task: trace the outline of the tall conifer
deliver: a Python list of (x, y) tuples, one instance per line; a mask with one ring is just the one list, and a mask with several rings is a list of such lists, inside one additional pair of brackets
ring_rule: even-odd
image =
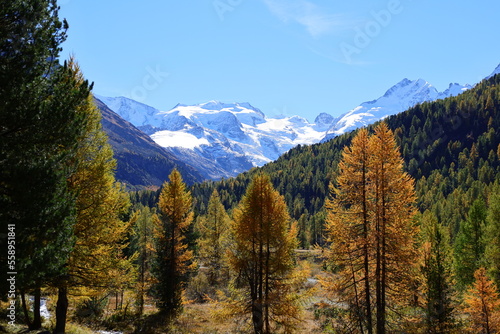
[(293, 290), (292, 277), (294, 265), (294, 250), (297, 245), (297, 231), (296, 224), (292, 225), (284, 199), (273, 187), (268, 176), (263, 174), (256, 175), (248, 187), (245, 195), (234, 212), (233, 232), (234, 236), (234, 246), (230, 251), (230, 263), (233, 270), (237, 273), (240, 298), (233, 304), (235, 313), (250, 314), (254, 333), (263, 334), (275, 333), (280, 326), (286, 331), (291, 331), (298, 320), (300, 310), (293, 296)]
[[(340, 266), (343, 279), (338, 287), (338, 291), (343, 291), (343, 297), (349, 304), (353, 310), (353, 317), (358, 320), (352, 324), (358, 327), (361, 332), (373, 333), (372, 301), (373, 295), (371, 283), (373, 255), (372, 253), (373, 225), (370, 220), (370, 205), (368, 196), (369, 192), (369, 152), (368, 148), (369, 140), (368, 131), (364, 128), (359, 130), (351, 145), (344, 148), (343, 158), (339, 165), (340, 173), (336, 181), (336, 187), (330, 186), (333, 199), (327, 200), (326, 205), (328, 212), (326, 228), (332, 245), (330, 255), (331, 259)], [(346, 285), (350, 285), (352, 289), (342, 289)]]
[(157, 237), (157, 262), (155, 268), (156, 278), (158, 282), (155, 289), (156, 294), (158, 297), (158, 305), (160, 312), (168, 316), (174, 316), (182, 309), (182, 293), (186, 283), (188, 276), (193, 265), (193, 255), (192, 251), (187, 249), (186, 237), (189, 228), (193, 221), (192, 202), (192, 198), (180, 174), (175, 168), (169, 176), (169, 182), (165, 182), (159, 198), (159, 213), (160, 225)]
[(415, 244), (417, 229), (412, 221), (415, 200), (413, 180), (403, 170), (403, 162), (393, 135), (384, 122), (375, 127), (375, 133), (370, 136), (362, 129), (353, 141), (351, 147), (344, 150), (336, 188), (331, 186), (331, 198), (328, 202), (327, 230), (331, 245), (330, 259), (340, 268), (339, 274), (340, 280), (332, 286), (351, 307), (352, 325), (357, 327), (360, 332), (387, 333), (388, 310), (408, 301), (411, 279), (417, 256)]
[(197, 222), (197, 228), (200, 234), (200, 238), (198, 239), (199, 257), (201, 264), (208, 268), (208, 274), (209, 284), (213, 287), (217, 287), (224, 282), (227, 282), (229, 278), (229, 270), (225, 253), (227, 252), (230, 240), (229, 239), (230, 218), (221, 202), (217, 190), (214, 190), (210, 198), (206, 215), (201, 217)]
[[(107, 136), (101, 126), (101, 115), (94, 103), (93, 98), (90, 94), (85, 101), (76, 110), (86, 116), (86, 124), (82, 127), (83, 135), (79, 138), (76, 153), (74, 157), (76, 165), (68, 179), (69, 189), (76, 195), (76, 222), (72, 231), (75, 238), (75, 243), (67, 264), (67, 272), (56, 279), (55, 286), (59, 289), (56, 313), (56, 333), (63, 333), (65, 329), (67, 306), (67, 294), (75, 291), (81, 294), (80, 288), (86, 288), (88, 293), (92, 295), (115, 289), (122, 289), (130, 279), (131, 265), (123, 256), (122, 251), (128, 226), (121, 218), (130, 205), (128, 196), (120, 184), (115, 181), (114, 174), (116, 164), (111, 147), (108, 143)], [(70, 59), (69, 66), (73, 72), (73, 78), (77, 84), (84, 85), (84, 78), (76, 63)]]
[(471, 332), (478, 333), (492, 334), (500, 332), (500, 299), (498, 294), (498, 290), (494, 282), (487, 276), (485, 268), (482, 267), (475, 271), (473, 284), (467, 291), (465, 298), (465, 312), (469, 314), (471, 323)]
[(422, 232), (424, 240), (423, 249), (423, 264), (422, 268), (423, 276), (423, 283), (424, 301), (426, 316), (427, 333), (450, 333), (456, 325), (455, 313), (455, 308), (457, 303), (455, 299), (452, 259), (452, 248), (450, 245), (449, 236), (445, 227), (440, 224), (432, 213), (426, 211), (422, 218)]
[(485, 253), (485, 259), (488, 267), (488, 271), (492, 276), (497, 286), (500, 286), (500, 185), (495, 184), (490, 195), (487, 218), (487, 223), (485, 237), (485, 242), (486, 246)]
[(153, 281), (152, 272), (152, 268), (156, 252), (155, 243), (155, 237), (158, 227), (158, 219), (155, 210), (141, 204), (134, 212), (131, 220), (133, 227), (130, 246), (135, 258), (138, 273), (136, 289), (136, 296), (137, 314), (142, 315), (144, 308), (145, 297), (150, 291)]
[[(16, 269), (17, 273), (16, 284), (22, 295), (34, 289), (35, 295), (39, 295), (40, 288), (65, 272), (65, 267), (74, 242), (72, 231), (75, 220), (75, 197), (67, 187), (67, 179), (74, 168), (77, 143), (85, 123), (85, 117), (77, 108), (85, 102), (91, 87), (87, 82), (77, 83), (72, 68), (59, 65), (60, 44), (65, 40), (67, 24), (59, 20), (56, 0), (4, 1), (0, 4), (0, 15), (3, 19), (0, 28), (0, 221), (16, 225)], [(35, 298), (35, 318), (31, 328), (40, 328), (39, 298)]]
[(486, 224), (487, 212), (485, 202), (481, 199), (476, 199), (472, 204), (469, 210), (467, 219), (461, 222), (459, 231), (455, 241), (455, 269), (459, 288), (463, 290), (474, 281), (474, 272), (483, 264), (484, 258), (485, 246), (484, 233), (486, 229)]
[(411, 177), (404, 171), (402, 158), (392, 131), (388, 127), (383, 121), (375, 129), (374, 135), (370, 139), (369, 149), (371, 153), (370, 163), (371, 193), (374, 245), (375, 261), (374, 276), (376, 297), (376, 334), (386, 333), (388, 328), (388, 308), (407, 302), (415, 272), (415, 260), (419, 257), (416, 248), (416, 239), (418, 231), (412, 219), (415, 213), (415, 200), (414, 183)]

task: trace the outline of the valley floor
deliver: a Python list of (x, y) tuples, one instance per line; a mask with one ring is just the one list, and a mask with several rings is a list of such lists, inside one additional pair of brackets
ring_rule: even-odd
[[(241, 334), (250, 332), (248, 327), (240, 321), (234, 320), (221, 321), (212, 317), (212, 312), (215, 306), (213, 303), (189, 303), (184, 306), (183, 312), (172, 324), (167, 325), (155, 319), (156, 308), (152, 305), (154, 301), (148, 300), (144, 311), (145, 315), (140, 319), (131, 315), (126, 316), (125, 320), (116, 320), (111, 323), (104, 320), (102, 324), (97, 325), (91, 324), (84, 325), (73, 322), (67, 323), (67, 334), (117, 334), (150, 333), (160, 334), (165, 333), (188, 334)], [(306, 264), (310, 270), (304, 290), (310, 292), (310, 296), (304, 300), (302, 320), (296, 333), (310, 334), (323, 333), (319, 320), (315, 319), (315, 310), (326, 305), (327, 300), (326, 295), (318, 281), (324, 273), (321, 269), (321, 255), (319, 251), (297, 250), (297, 260)], [(0, 319), (0, 333), (9, 333), (38, 334), (44, 330), (28, 331), (25, 325), (8, 325), (6, 319)], [(112, 318), (115, 311), (116, 300), (110, 297), (104, 318)], [(139, 326), (152, 322), (156, 324), (154, 331), (137, 331)], [(54, 306), (55, 296), (49, 296), (47, 300), (48, 314), (54, 314)], [(51, 318), (45, 321), (45, 330), (53, 328), (55, 319)], [(108, 329), (105, 329), (107, 323)]]

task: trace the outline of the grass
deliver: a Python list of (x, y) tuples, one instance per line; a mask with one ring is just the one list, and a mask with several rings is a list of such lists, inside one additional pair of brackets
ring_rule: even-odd
[[(251, 329), (241, 321), (233, 320), (222, 321), (213, 317), (212, 312), (215, 304), (207, 303), (190, 303), (184, 306), (184, 311), (171, 323), (159, 316), (152, 300), (146, 300), (144, 311), (144, 315), (140, 317), (133, 315), (132, 304), (126, 304), (128, 312), (114, 310), (117, 303), (113, 296), (109, 300), (104, 313), (103, 320), (99, 320), (99, 323), (88, 320), (87, 325), (71, 322), (67, 323), (67, 334), (93, 334), (97, 332), (97, 328), (106, 328), (110, 330), (120, 331), (126, 334), (160, 334), (164, 333), (175, 334), (237, 334), (250, 333)], [(320, 323), (314, 318), (314, 310), (323, 302), (325, 294), (319, 284), (307, 283), (305, 289), (314, 289), (313, 295), (304, 302), (303, 319), (296, 333), (311, 334), (317, 334), (322, 333)], [(309, 264), (309, 277), (313, 283), (322, 275), (321, 264), (322, 253), (312, 249), (311, 251), (297, 251), (298, 260)], [(5, 316), (0, 321), (0, 332), (12, 334), (38, 334), (42, 330), (32, 331), (27, 331), (26, 326), (22, 325), (8, 326)], [(49, 296), (47, 304), (50, 312), (54, 314), (56, 296)], [(55, 317), (44, 323), (46, 330), (50, 330), (54, 327)], [(70, 304), (74, 306), (79, 302), (73, 299)], [(126, 296), (126, 302), (130, 301), (133, 296)], [(70, 313), (74, 312), (73, 308)]]
[[(45, 328), (37, 330), (33, 330), (31, 331), (27, 330), (27, 326), (18, 324), (10, 325), (5, 321), (0, 321), (0, 333), (19, 334), (37, 334), (44, 331), (48, 331), (51, 332), (51, 328)], [(96, 333), (89, 328), (82, 325), (77, 324), (73, 323), (68, 323), (66, 327), (66, 334), (93, 334)]]

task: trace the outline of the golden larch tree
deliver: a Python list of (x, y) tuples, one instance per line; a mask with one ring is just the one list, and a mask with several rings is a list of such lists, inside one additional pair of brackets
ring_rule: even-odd
[(330, 198), (326, 204), (327, 212), (327, 235), (331, 243), (329, 257), (338, 268), (337, 279), (327, 284), (338, 298), (349, 305), (352, 326), (351, 331), (363, 333), (387, 333), (387, 310), (408, 301), (409, 287), (418, 256), (415, 243), (418, 230), (412, 219), (415, 213), (414, 205), (415, 199), (413, 179), (403, 170), (403, 161), (393, 134), (384, 122), (376, 127), (373, 135), (369, 136), (367, 130), (361, 129), (353, 140), (351, 146), (344, 150), (335, 186), (330, 186)]
[(498, 333), (500, 330), (500, 300), (498, 294), (496, 284), (487, 275), (485, 267), (480, 267), (474, 274), (475, 280), (473, 284), (468, 290), (464, 298), (465, 304), (465, 312), (470, 315), (471, 329), (473, 333), (482, 333), (487, 334)]
[(182, 304), (182, 293), (188, 278), (188, 276), (194, 265), (193, 260), (193, 252), (189, 250), (185, 238), (193, 221), (192, 202), (192, 197), (185, 184), (178, 170), (174, 169), (169, 177), (169, 182), (165, 182), (159, 198), (159, 212), (160, 226), (157, 235), (157, 262), (155, 268), (155, 272), (157, 281), (156, 288), (156, 293), (158, 297), (158, 305), (160, 312), (168, 316), (174, 316), (181, 310)]
[[(126, 245), (125, 241), (130, 224), (121, 219), (128, 209), (130, 204), (128, 195), (122, 185), (116, 181), (114, 175), (116, 164), (111, 147), (108, 142), (108, 138), (101, 125), (101, 115), (90, 94), (85, 103), (80, 106), (88, 116), (84, 131), (84, 136), (79, 140), (76, 157), (78, 167), (73, 172), (68, 181), (70, 189), (76, 194), (76, 223), (74, 227), (75, 244), (70, 256), (67, 268), (67, 275), (59, 282), (59, 287), (56, 328), (58, 332), (63, 332), (66, 320), (66, 313), (68, 305), (67, 293), (75, 293), (79, 295), (95, 296), (107, 292), (125, 289), (133, 279), (133, 268), (131, 262), (124, 257), (123, 250)], [(83, 82), (83, 77), (76, 63), (70, 60), (70, 66), (75, 69), (75, 74), (80, 82)]]
[(331, 198), (326, 201), (327, 215), (327, 223), (326, 228), (330, 244), (329, 258), (339, 267), (339, 280), (334, 285), (330, 285), (331, 289), (342, 295), (341, 298), (350, 305), (353, 318), (357, 320), (352, 322), (352, 326), (357, 326), (361, 332), (373, 333), (372, 302), (372, 294), (370, 282), (371, 264), (372, 260), (370, 236), (373, 228), (369, 218), (369, 211), (370, 203), (368, 202), (369, 182), (368, 178), (369, 174), (369, 138), (368, 131), (363, 127), (353, 139), (351, 146), (346, 146), (339, 167), (340, 172), (336, 180), (337, 186), (330, 185)]
[(133, 212), (130, 220), (132, 225), (131, 242), (131, 248), (134, 252), (133, 259), (134, 257), (137, 269), (136, 294), (136, 303), (138, 315), (142, 315), (144, 309), (145, 297), (149, 293), (153, 283), (152, 268), (154, 259), (156, 254), (155, 241), (155, 236), (159, 227), (158, 224), (159, 220), (154, 209), (141, 205)]
[(291, 332), (298, 321), (300, 310), (293, 292), (293, 270), (295, 266), (294, 251), (297, 245), (297, 231), (296, 224), (292, 224), (284, 199), (273, 187), (268, 176), (263, 174), (257, 174), (249, 186), (245, 195), (234, 212), (234, 222), (232, 226), (232, 232), (234, 236), (234, 244), (229, 253), (230, 265), (238, 277), (236, 285), (240, 293), (239, 298), (232, 304), (234, 313), (251, 314), (251, 322), (255, 333), (276, 333), (280, 327), (285, 332)]
[(214, 190), (210, 198), (206, 215), (200, 217), (197, 221), (197, 229), (200, 235), (197, 241), (198, 249), (198, 256), (200, 264), (208, 269), (208, 282), (211, 286), (216, 288), (225, 282), (227, 284), (229, 277), (229, 270), (226, 259), (225, 254), (228, 248), (230, 240), (229, 231), (230, 233), (230, 219), (221, 201), (217, 190)]
[(370, 200), (372, 204), (372, 210), (375, 261), (374, 276), (376, 297), (376, 334), (384, 334), (387, 330), (387, 314), (388, 306), (392, 307), (407, 302), (411, 293), (411, 284), (415, 276), (418, 253), (416, 247), (416, 242), (419, 231), (413, 220), (415, 213), (415, 200), (414, 181), (404, 170), (403, 161), (393, 134), (384, 121), (375, 128), (374, 134), (370, 139), (369, 147), (370, 155), (370, 177), (371, 181)]

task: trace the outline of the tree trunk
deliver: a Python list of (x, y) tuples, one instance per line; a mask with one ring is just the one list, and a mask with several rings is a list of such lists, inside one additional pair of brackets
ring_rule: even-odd
[[(369, 247), (368, 242), (369, 228), (367, 198), (367, 185), (366, 166), (364, 163), (362, 174), (362, 178), (363, 186), (362, 184), (363, 202), (363, 231), (364, 243), (363, 247), (364, 257), (364, 273), (366, 313), (366, 325), (368, 334), (373, 334), (372, 318), (371, 301), (370, 277), (369, 254)], [(365, 156), (363, 161), (368, 161)]]
[(58, 298), (56, 308), (56, 325), (53, 334), (64, 334), (65, 330), (67, 314), (68, 304), (67, 291), (67, 287), (60, 287), (58, 290)]
[(256, 301), (254, 301), (252, 307), (252, 320), (254, 328), (254, 333), (257, 334), (262, 334), (264, 333), (263, 329), (264, 325), (263, 318), (263, 313), (262, 302)]
[[(270, 293), (271, 293), (269, 281), (270, 271), (271, 270), (270, 265), (270, 242), (268, 238), (267, 237), (266, 251), (265, 274), (265, 282), (264, 311), (264, 315), (265, 333), (271, 333), (270, 320), (269, 308), (270, 306)], [(268, 235), (269, 237), (269, 232)]]
[(348, 249), (349, 263), (349, 265), (351, 269), (352, 279), (355, 296), (355, 306), (356, 310), (355, 311), (359, 326), (361, 334), (364, 334), (363, 318), (362, 309), (360, 304), (360, 300), (357, 285), (358, 285), (358, 281), (356, 280), (355, 271), (353, 266), (353, 262), (350, 249)]
[[(144, 290), (145, 290), (144, 286), (144, 282), (143, 278), (141, 278), (139, 293), (137, 297), (137, 305), (138, 309), (137, 310), (137, 314), (140, 316), (142, 316), (144, 308)], [(142, 274), (140, 275), (142, 276)]]
[[(385, 329), (384, 318), (385, 317), (383, 309), (382, 292), (382, 253), (381, 228), (381, 221), (380, 214), (381, 213), (377, 212), (376, 225), (376, 267), (375, 271), (376, 289), (376, 333), (381, 334), (385, 333)], [(377, 185), (376, 196), (376, 205), (379, 206), (380, 197)], [(381, 208), (376, 207), (377, 211)]]
[(24, 291), (21, 291), (20, 296), (21, 294), (21, 302), (23, 311), (28, 327), (31, 328), (32, 324), (29, 314), (26, 301), (26, 297)]
[(29, 328), (32, 330), (36, 330), (41, 328), (42, 324), (41, 322), (40, 309), (41, 290), (40, 287), (36, 287), (34, 291), (34, 300), (33, 309), (34, 317), (33, 322)]
[[(382, 189), (382, 221), (381, 232), (382, 236), (381, 247), (381, 297), (382, 299), (380, 304), (381, 306), (381, 318), (382, 322), (381, 327), (381, 331), (376, 334), (386, 334), (386, 298), (387, 276), (387, 253), (386, 240), (387, 230), (386, 232), (387, 222), (386, 201), (385, 186)], [(384, 183), (385, 185), (385, 179), (383, 178)], [(382, 162), (382, 168), (384, 165)]]

